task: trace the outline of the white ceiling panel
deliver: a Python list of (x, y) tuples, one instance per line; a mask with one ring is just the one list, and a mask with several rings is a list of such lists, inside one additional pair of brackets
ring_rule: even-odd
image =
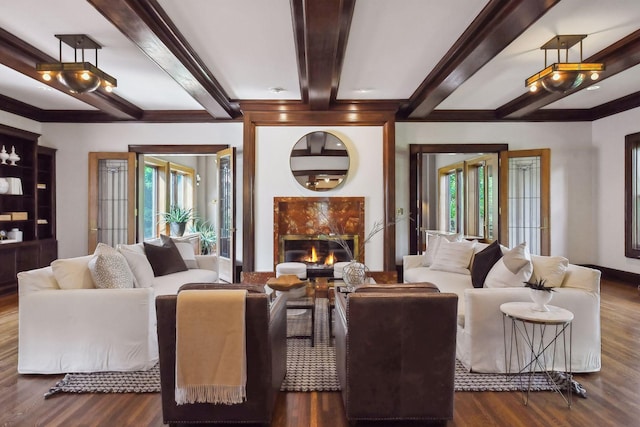
[[(252, 0), (186, 0), (180, 1), (160, 0), (161, 6), (171, 17), (174, 23), (232, 99), (251, 99), (255, 100), (274, 99), (297, 100), (301, 99), (290, 4), (289, 0), (256, 1)], [(270, 88), (281, 88), (285, 90), (276, 93)]]
[(405, 99), (409, 98), (433, 68), (452, 46), (487, 3), (486, 1), (452, 0), (447, 1), (423, 0), (403, 0), (397, 1), (375, 0), (357, 1), (348, 41), (338, 94), (338, 99)]
[[(436, 108), (441, 109), (495, 109), (528, 91), (524, 84), (526, 79), (544, 68), (544, 51), (539, 48), (556, 35), (565, 34), (585, 34), (589, 35), (583, 41), (583, 58), (585, 59), (636, 30), (640, 21), (640, 1), (636, 0), (563, 0), (540, 19), (491, 61), (463, 84)], [(570, 49), (569, 60), (579, 62), (578, 47)], [(628, 78), (637, 80), (637, 76), (627, 71)], [(556, 62), (549, 56), (549, 63)], [(576, 95), (567, 97), (567, 102)], [(612, 96), (610, 100), (616, 99)]]
[[(0, 27), (53, 57), (59, 58), (59, 44), (55, 34), (86, 34), (103, 46), (98, 55), (98, 66), (118, 80), (118, 86), (113, 92), (142, 109), (203, 109), (181, 87), (125, 37), (86, 1), (72, 0), (58, 0), (54, 2), (45, 2), (38, 0), (20, 0), (8, 5), (3, 4), (0, 16)], [(73, 61), (73, 50), (66, 45), (63, 49), (63, 61)], [(93, 63), (93, 53), (87, 57)], [(55, 109), (63, 109), (62, 105)], [(16, 99), (24, 99), (20, 96)]]

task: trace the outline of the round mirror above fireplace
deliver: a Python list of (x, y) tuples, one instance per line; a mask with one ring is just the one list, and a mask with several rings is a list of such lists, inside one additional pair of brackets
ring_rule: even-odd
[(335, 188), (342, 184), (346, 178), (350, 163), (349, 154), (344, 143), (336, 136), (330, 133), (322, 131), (316, 131), (305, 135), (297, 141), (292, 150), (290, 157), (290, 168), (293, 175), (299, 184), (310, 190), (317, 191), (327, 191)]

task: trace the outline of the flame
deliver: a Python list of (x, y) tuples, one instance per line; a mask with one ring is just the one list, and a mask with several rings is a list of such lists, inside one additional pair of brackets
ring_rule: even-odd
[(316, 263), (318, 260), (316, 249), (313, 245), (311, 248), (311, 254), (305, 257), (303, 261), (312, 263)]
[(332, 250), (327, 257), (326, 256), (324, 264), (327, 265), (333, 265), (336, 261), (335, 255), (334, 254)]

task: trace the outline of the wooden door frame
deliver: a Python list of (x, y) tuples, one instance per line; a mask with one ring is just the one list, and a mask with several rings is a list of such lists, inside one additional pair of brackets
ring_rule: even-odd
[[(383, 135), (383, 159), (382, 166), (384, 198), (383, 202), (385, 221), (389, 221), (396, 217), (395, 160), (395, 113), (397, 106), (392, 109), (382, 108), (378, 111), (372, 110), (364, 111), (356, 109), (349, 111), (334, 110), (330, 111), (303, 111), (294, 109), (284, 112), (276, 108), (272, 111), (253, 111), (248, 104), (242, 108), (244, 113), (243, 150), (243, 250), (242, 267), (243, 271), (255, 271), (255, 207), (256, 133), (256, 126), (381, 126)], [(395, 224), (383, 230), (384, 240), (383, 244), (384, 270), (389, 271), (396, 270), (395, 260), (396, 234)]]

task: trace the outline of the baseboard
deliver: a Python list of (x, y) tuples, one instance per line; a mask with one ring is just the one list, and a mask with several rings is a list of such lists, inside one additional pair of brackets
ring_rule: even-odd
[(610, 280), (614, 280), (626, 283), (637, 287), (640, 282), (640, 274), (623, 271), (601, 266), (593, 265), (584, 265), (584, 266), (600, 270), (602, 274), (602, 278)]

